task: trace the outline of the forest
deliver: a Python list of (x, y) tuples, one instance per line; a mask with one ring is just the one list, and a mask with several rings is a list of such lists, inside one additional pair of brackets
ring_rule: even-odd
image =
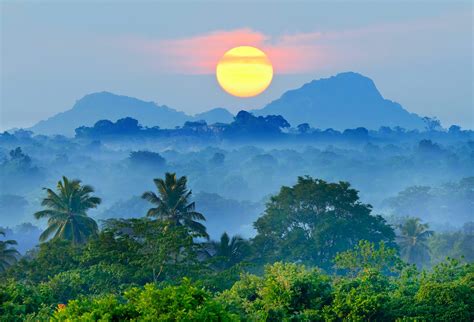
[[(270, 321), (408, 320), (471, 321), (474, 317), (474, 267), (471, 259), (474, 233), (474, 223), (468, 223), (456, 234), (437, 234), (418, 218), (400, 218), (398, 224), (389, 224), (382, 216), (372, 214), (372, 206), (361, 202), (357, 191), (347, 182), (332, 183), (306, 176), (299, 177), (293, 186), (283, 186), (267, 203), (262, 214), (253, 224), (257, 234), (249, 239), (223, 232), (218, 240), (210, 239), (205, 226), (205, 215), (196, 210), (197, 205), (192, 200), (187, 177), (167, 172), (164, 177), (153, 179), (154, 190), (143, 192), (141, 197), (150, 207), (141, 217), (108, 219), (99, 224), (87, 214), (89, 210), (97, 207), (102, 201), (91, 186), (76, 179), (62, 178), (55, 187), (43, 189), (42, 209), (33, 214), (36, 219), (47, 219), (47, 227), (39, 237), (40, 245), (18, 259), (15, 240), (0, 241), (1, 286), (0, 291), (0, 314), (4, 320), (105, 321), (133, 320), (250, 321)], [(448, 248), (455, 252), (452, 257), (440, 260), (429, 257), (435, 248)]]
[(292, 128), (283, 117), (257, 117), (241, 111), (231, 123), (208, 125), (204, 122), (188, 122), (175, 129), (145, 128), (130, 118), (115, 121), (99, 121), (92, 127), (78, 127), (75, 137), (37, 135), (25, 130), (0, 133), (0, 316), (6, 321), (117, 321), (122, 320), (261, 321), (472, 321), (474, 317), (474, 221), (474, 132), (454, 126), (444, 130), (435, 119), (426, 119), (425, 131), (385, 127), (375, 131), (362, 128), (340, 131), (315, 129), (304, 123)]

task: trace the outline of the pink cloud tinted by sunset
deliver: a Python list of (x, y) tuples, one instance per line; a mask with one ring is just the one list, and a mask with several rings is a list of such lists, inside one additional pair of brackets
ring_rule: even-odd
[[(220, 30), (178, 39), (148, 39), (136, 37), (130, 37), (121, 41), (128, 49), (140, 54), (142, 62), (146, 67), (162, 73), (197, 74), (214, 74), (217, 63), (224, 53), (233, 47), (247, 45), (256, 47), (264, 51), (268, 56), (273, 65), (276, 74), (291, 74), (306, 73), (327, 68), (349, 68), (380, 63), (384, 64), (411, 59), (413, 55), (405, 48), (410, 48), (420, 53), (430, 54), (433, 50), (427, 46), (416, 49), (418, 45), (426, 42), (426, 37), (435, 34), (447, 36), (451, 32), (456, 31), (457, 16), (448, 16), (443, 19), (430, 19), (363, 27), (354, 29), (324, 32), (304, 32), (271, 36), (249, 28), (245, 28), (227, 31)], [(406, 33), (411, 33), (412, 41), (406, 39)]]
[(174, 73), (193, 74), (211, 74), (215, 72), (216, 64), (225, 52), (234, 47), (247, 45), (257, 47), (266, 53), (272, 63), (276, 73), (298, 73), (316, 68), (326, 60), (324, 56), (325, 50), (317, 42), (320, 33), (299, 34), (294, 36), (286, 35), (274, 38), (260, 32), (249, 29), (239, 29), (230, 31), (217, 31), (206, 34), (181, 39), (163, 40), (150, 40), (133, 38), (127, 40), (129, 47), (156, 58), (152, 65), (158, 70)]

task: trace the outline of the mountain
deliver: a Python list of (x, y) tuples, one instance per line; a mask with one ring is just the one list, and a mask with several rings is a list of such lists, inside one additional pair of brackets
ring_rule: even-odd
[(377, 129), (381, 126), (400, 126), (407, 129), (424, 129), (424, 123), (421, 117), (405, 110), (400, 104), (383, 98), (372, 80), (360, 74), (352, 72), (346, 72), (326, 79), (314, 80), (297, 89), (285, 92), (280, 98), (272, 102), (261, 109), (252, 111), (256, 115), (281, 115), (294, 127), (302, 123), (308, 123), (313, 127), (322, 129), (331, 128), (341, 130), (350, 128), (363, 127), (370, 129)]
[(220, 123), (230, 123), (234, 120), (234, 115), (224, 108), (215, 108), (206, 112), (200, 113), (195, 115), (194, 118), (196, 120), (206, 120), (207, 124)]
[(199, 120), (204, 120), (209, 124), (220, 122), (227, 123), (232, 122), (234, 116), (230, 112), (223, 108), (216, 108), (206, 112), (198, 114), (193, 117), (184, 113), (168, 107), (164, 105), (160, 106), (153, 102), (147, 102), (131, 97), (119, 95), (107, 92), (100, 92), (87, 95), (77, 101), (71, 109), (39, 122), (29, 129), (35, 133), (51, 135), (52, 134), (74, 135), (74, 130), (81, 126), (93, 126), (97, 121), (106, 119), (114, 122), (120, 118), (131, 117), (138, 120), (141, 125), (150, 127), (157, 126), (164, 128), (173, 128), (177, 126), (182, 126), (186, 121)]
[(30, 130), (36, 133), (47, 134), (57, 134), (74, 135), (74, 130), (80, 126), (91, 126), (100, 120), (107, 119), (113, 121), (128, 116), (137, 119), (142, 126), (159, 126), (165, 128), (171, 128), (182, 124), (186, 121), (191, 119), (191, 117), (182, 112), (180, 112), (166, 106), (160, 106), (152, 102), (147, 102), (131, 97), (117, 95), (107, 92), (100, 92), (87, 95), (76, 102), (72, 109), (66, 111), (58, 114), (33, 126)]
[[(257, 116), (276, 115), (281, 115), (294, 127), (302, 123), (308, 123), (314, 127), (323, 129), (330, 128), (341, 130), (349, 128), (364, 127), (370, 129), (377, 129), (381, 126), (400, 126), (407, 129), (424, 129), (424, 122), (418, 115), (408, 112), (399, 104), (382, 97), (372, 80), (362, 75), (351, 72), (346, 72), (326, 79), (314, 80), (298, 89), (287, 91), (281, 97), (262, 108), (251, 112)], [(153, 102), (146, 102), (132, 97), (122, 96), (107, 92), (100, 92), (87, 95), (77, 101), (71, 109), (40, 122), (29, 129), (38, 134), (55, 134), (74, 135), (74, 130), (80, 126), (93, 126), (97, 121), (106, 119), (113, 121), (126, 117), (131, 117), (138, 120), (141, 125), (151, 127), (172, 128), (183, 125), (187, 121), (205, 120), (209, 124), (218, 122), (223, 123), (229, 123), (233, 121), (234, 116), (224, 108), (217, 108), (192, 116), (165, 106), (160, 106)]]

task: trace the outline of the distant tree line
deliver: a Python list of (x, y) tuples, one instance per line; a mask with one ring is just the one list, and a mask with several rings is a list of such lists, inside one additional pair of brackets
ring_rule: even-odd
[[(299, 124), (294, 128), (280, 115), (257, 116), (245, 111), (240, 111), (235, 117), (233, 122), (228, 124), (222, 123), (207, 124), (206, 121), (186, 121), (182, 127), (174, 129), (161, 129), (157, 126), (153, 127), (142, 127), (137, 120), (129, 117), (117, 120), (115, 123), (108, 120), (99, 120), (93, 127), (82, 126), (75, 130), (76, 138), (93, 138), (98, 139), (122, 136), (167, 137), (192, 136), (208, 138), (215, 137), (225, 139), (281, 139), (289, 136), (293, 138), (306, 139), (315, 138), (357, 140), (366, 140), (370, 137), (380, 138), (399, 137), (417, 137), (421, 132), (417, 130), (408, 130), (398, 127), (393, 128), (387, 127), (382, 127), (377, 131), (371, 131), (363, 127), (341, 131), (330, 128), (324, 130), (312, 128), (308, 123)], [(467, 130), (462, 130), (458, 125), (453, 125), (446, 131), (441, 126), (439, 120), (429, 118), (425, 118), (426, 127), (425, 132), (430, 133), (446, 134), (454, 136), (462, 136), (466, 138), (474, 138), (474, 132)]]

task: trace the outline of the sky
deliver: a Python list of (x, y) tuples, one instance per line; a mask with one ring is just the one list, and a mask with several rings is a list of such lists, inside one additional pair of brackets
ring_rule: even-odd
[[(192, 114), (218, 107), (228, 108), (231, 112), (262, 107), (281, 96), (287, 90), (297, 88), (314, 79), (324, 78), (344, 71), (355, 71), (371, 78), (384, 97), (399, 103), (408, 110), (423, 116), (437, 116), (445, 127), (456, 123), (464, 128), (474, 129), (473, 75), (473, 2), (437, 1), (350, 1), (312, 2), (288, 1), (151, 2), (145, 1), (96, 2), (92, 1), (44, 2), (1, 1), (0, 130), (28, 126), (71, 108), (78, 99), (89, 93), (106, 91), (150, 101)], [(268, 89), (260, 95), (252, 98), (239, 98), (229, 95), (220, 88), (215, 78), (215, 65), (227, 49), (242, 45), (253, 45), (266, 52), (274, 67), (274, 78)]]

